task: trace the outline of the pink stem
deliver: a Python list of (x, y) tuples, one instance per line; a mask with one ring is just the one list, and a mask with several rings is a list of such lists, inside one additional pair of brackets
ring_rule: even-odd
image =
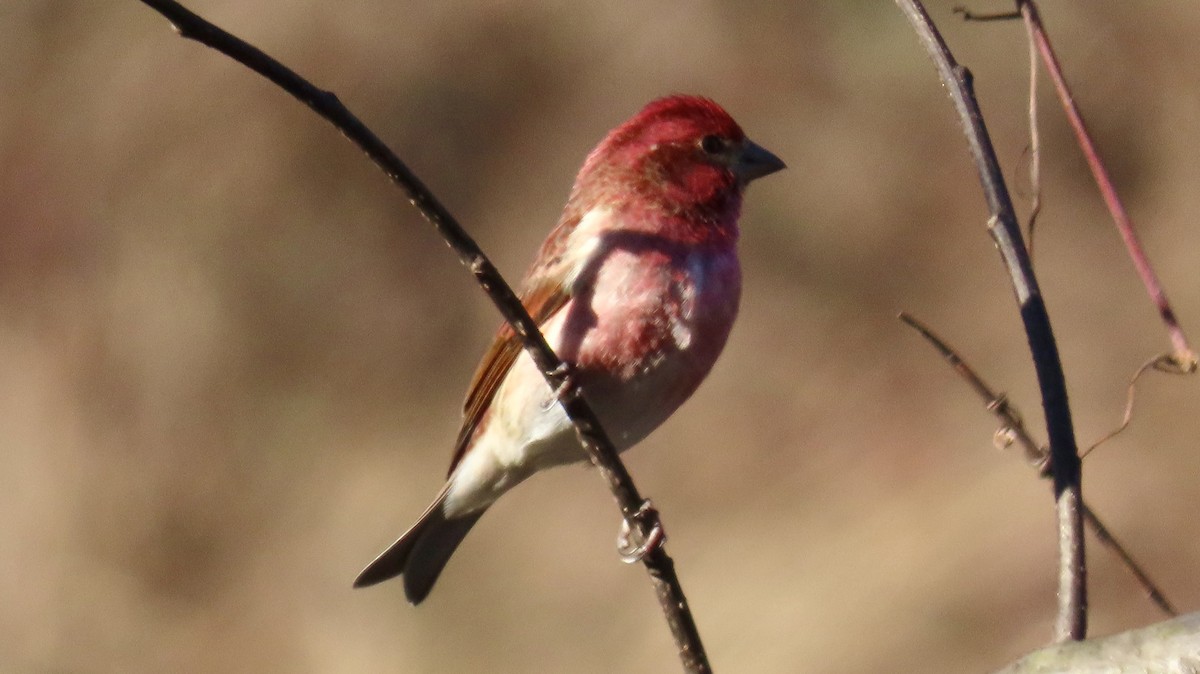
[(1175, 351), (1176, 364), (1188, 371), (1194, 371), (1197, 366), (1196, 356), (1190, 347), (1163, 288), (1142, 247), (1128, 215), (1090, 137), (1047, 35), (1043, 29), (1039, 14), (1033, 0), (1017, 0), (1031, 33), (1083, 153), (1139, 275), (1167, 328)]

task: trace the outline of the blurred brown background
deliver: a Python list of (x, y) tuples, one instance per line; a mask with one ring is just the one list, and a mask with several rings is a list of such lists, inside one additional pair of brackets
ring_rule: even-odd
[[(499, 318), (435, 234), (357, 151), (303, 107), (229, 59), (174, 36), (164, 19), (139, 3), (5, 2), (0, 15), (0, 671), (24, 672), (551, 672), (674, 672), (677, 659), (643, 570), (615, 560), (616, 511), (600, 479), (580, 467), (541, 476), (506, 498), (471, 535), (425, 606), (409, 608), (398, 583), (352, 592), (355, 572), (415, 519), (441, 483), (465, 385)], [(745, 306), (724, 358), (694, 400), (627, 460), (640, 485), (662, 509), (677, 563), (716, 669), (727, 672), (987, 671), (1049, 640), (1053, 621), (1055, 541), (1050, 489), (1016, 455), (991, 448), (992, 418), (928, 346), (894, 318), (904, 308), (932, 323), (1018, 404), (1041, 435), (1037, 389), (1011, 291), (987, 233), (982, 197), (948, 101), (902, 15), (888, 2), (605, 2), (195, 2), (191, 7), (335, 91), (421, 174), (509, 274), (519, 276), (557, 215), (581, 159), (602, 135), (654, 96), (679, 91), (710, 94), (792, 168), (753, 186), (744, 216)], [(1200, 5), (1190, 0), (1147, 4), (1074, 0), (1042, 8), (1083, 108), (1185, 326), (1200, 340), (1200, 90), (1195, 51)], [(1043, 112), (1045, 199), (1036, 259), (1065, 362), (1081, 445), (1119, 422), (1128, 375), (1168, 344), (1049, 93)], [(1158, 376), (1143, 384), (1135, 426), (1086, 461), (1085, 495), (1184, 611), (1200, 608), (1198, 381)], [(937, 1), (929, 7), (977, 85), (1017, 200), (1026, 209), (1026, 44), (1020, 23), (965, 25)], [(1120, 567), (1091, 541), (1092, 634), (1111, 633), (1159, 619)]]

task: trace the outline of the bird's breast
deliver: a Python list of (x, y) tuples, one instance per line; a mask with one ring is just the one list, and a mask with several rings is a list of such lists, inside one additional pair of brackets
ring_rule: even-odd
[(571, 300), (564, 308), (548, 336), (560, 357), (575, 365), (589, 401), (593, 403), (609, 431), (623, 448), (634, 444), (661, 423), (692, 394), (710, 370), (724, 346), (737, 313), (740, 296), (740, 270), (734, 249), (685, 247), (645, 235), (618, 237), (598, 247), (586, 268), (576, 278)]

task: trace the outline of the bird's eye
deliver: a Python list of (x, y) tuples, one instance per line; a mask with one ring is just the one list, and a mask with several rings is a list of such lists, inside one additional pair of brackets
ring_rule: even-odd
[(710, 155), (716, 155), (721, 153), (726, 150), (727, 146), (726, 140), (716, 135), (706, 135), (700, 139), (699, 145), (702, 151)]

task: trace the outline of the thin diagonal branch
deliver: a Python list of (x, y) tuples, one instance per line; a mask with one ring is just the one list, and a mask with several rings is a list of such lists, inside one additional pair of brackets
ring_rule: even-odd
[(1059, 607), (1055, 630), (1057, 641), (1082, 639), (1086, 635), (1087, 607), (1082, 507), (1081, 469), (1062, 367), (1048, 314), (1037, 283), (993, 146), (973, 91), (972, 77), (969, 70), (957, 63), (919, 0), (895, 0), (906, 15), (934, 63), (959, 115), (983, 188), (990, 214), (988, 228), (1006, 266), (1019, 306), (1039, 383), (1050, 446), (1050, 463), (1057, 514), (1060, 550), (1058, 603)]
[(1133, 576), (1135, 580), (1143, 589), (1146, 595), (1162, 612), (1171, 617), (1178, 616), (1178, 611), (1157, 586), (1133, 559), (1124, 547), (1118, 542), (1110, 531), (1099, 519), (1091, 509), (1084, 503), (1084, 512), (1085, 522), (1092, 527), (1093, 532), (1104, 546), (1108, 548), (1116, 554), (1124, 566)]
[[(376, 135), (340, 102), (334, 94), (320, 89), (256, 47), (223, 30), (171, 0), (141, 0), (169, 20), (181, 36), (198, 42), (225, 54), (273, 82), (328, 121), (357, 146), (406, 194), (409, 200), (436, 229), (469, 270), (522, 341), (525, 348), (544, 375), (550, 387), (558, 391), (560, 402), (574, 425), (582, 445), (607, 482), (625, 520), (645, 539), (661, 533), (653, 531), (657, 524), (645, 516), (643, 499), (597, 418), (570, 376), (569, 370), (554, 353), (511, 288), (476, 243), (414, 173)], [(695, 623), (669, 557), (660, 544), (642, 557), (677, 645), (685, 672), (711, 672)]]
[[(952, 367), (982, 399), (988, 411), (992, 412), (1001, 422), (1001, 428), (997, 432), (997, 437), (1003, 437), (1009, 442), (1015, 440), (1020, 444), (1027, 460), (1036, 467), (1045, 468), (1048, 464), (1049, 450), (1036, 442), (1029, 433), (1018, 411), (1005, 396), (988, 385), (965, 360), (960, 354), (927, 326), (910, 314), (903, 312), (899, 316), (900, 320), (917, 330), (926, 340), (932, 344)], [(1148, 598), (1167, 615), (1173, 617), (1177, 615), (1177, 611), (1162, 592), (1093, 511), (1083, 501), (1082, 506), (1085, 524), (1089, 526), (1103, 546), (1113, 552), (1142, 588)], [(1042, 477), (1048, 477), (1043, 470)]]
[(1197, 356), (1190, 346), (1166, 295), (1165, 291), (1142, 247), (1131, 220), (1120, 199), (1087, 129), (1041, 20), (1036, 4), (1031, 0), (1016, 0), (1017, 6), (1025, 21), (1031, 40), (1040, 54), (1078, 143), (1139, 275), (1166, 326), (1174, 351), (1171, 357), (1176, 370), (1182, 373), (1196, 372), (1198, 365)]
[(1022, 418), (1008, 401), (1007, 397), (991, 388), (957, 352), (927, 326), (907, 312), (901, 312), (897, 318), (916, 330), (939, 351), (942, 356), (984, 402), (987, 409), (1001, 420), (1005, 429), (1021, 444), (1027, 461), (1041, 470), (1048, 466), (1048, 451), (1035, 442), (1025, 426)]

